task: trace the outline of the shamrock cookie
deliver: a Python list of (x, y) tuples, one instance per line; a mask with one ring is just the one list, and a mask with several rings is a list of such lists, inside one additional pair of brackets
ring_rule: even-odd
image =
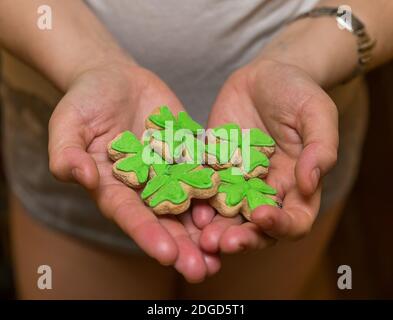
[(219, 186), (220, 178), (218, 174), (211, 168), (204, 168), (203, 166), (196, 164), (180, 163), (182, 164), (171, 164), (152, 165), (150, 171), (151, 180), (149, 180), (141, 194), (142, 199), (150, 206), (155, 213), (159, 215), (164, 214), (179, 214), (189, 209), (191, 198), (202, 199), (206, 199), (210, 198), (216, 194)]
[(108, 155), (115, 162), (112, 168), (113, 175), (120, 181), (133, 188), (140, 188), (148, 181), (149, 171), (151, 164), (158, 164), (163, 163), (162, 158), (151, 149), (148, 144), (143, 145), (136, 137), (134, 134), (129, 131), (124, 131), (108, 144)]
[(146, 120), (145, 125), (147, 129), (154, 129), (151, 135), (150, 142), (151, 147), (168, 162), (172, 163), (175, 162), (179, 163), (182, 162), (197, 163), (199, 164), (203, 162), (204, 146), (204, 141), (197, 138), (198, 131), (202, 132), (203, 127), (192, 119), (186, 112), (182, 111), (178, 113), (177, 117), (174, 116), (167, 106), (161, 106), (154, 111)]
[(221, 181), (217, 194), (208, 201), (221, 215), (228, 217), (232, 217), (239, 213), (241, 213), (248, 221), (250, 219), (252, 211), (259, 206), (265, 205), (278, 206), (276, 198), (276, 190), (265, 183), (262, 179), (254, 178), (247, 180), (243, 177), (242, 172), (237, 168), (234, 167), (219, 171), (219, 174)]
[(133, 155), (137, 153), (142, 149), (142, 145), (135, 135), (129, 131), (124, 131), (118, 135), (111, 141), (109, 143), (107, 147), (108, 154), (111, 160), (116, 161), (128, 155)]
[[(226, 124), (209, 130), (207, 135), (210, 141), (216, 140), (217, 142), (224, 141), (232, 141), (240, 147), (244, 139), (242, 139), (242, 130), (237, 124), (231, 123)], [(251, 128), (249, 131), (249, 141), (251, 146), (260, 151), (269, 157), (274, 153), (275, 149), (275, 141), (268, 135), (261, 130), (257, 128)]]
[(241, 128), (238, 125), (229, 123), (207, 131), (208, 143), (205, 149), (205, 159), (208, 164), (217, 170), (219, 170), (230, 167), (239, 167), (242, 173), (247, 179), (255, 177), (263, 177), (267, 175), (270, 162), (268, 158), (273, 154), (275, 147), (275, 143), (273, 139), (259, 129), (253, 128), (247, 132), (243, 133)]

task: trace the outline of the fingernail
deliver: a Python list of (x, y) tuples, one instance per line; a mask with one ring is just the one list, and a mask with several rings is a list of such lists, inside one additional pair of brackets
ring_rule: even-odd
[(311, 179), (313, 186), (314, 190), (316, 189), (319, 183), (320, 175), (320, 170), (319, 168), (316, 168), (312, 171), (311, 175)]

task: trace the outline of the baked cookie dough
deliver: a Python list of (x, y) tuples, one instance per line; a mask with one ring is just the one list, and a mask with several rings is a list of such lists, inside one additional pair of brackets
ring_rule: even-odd
[(221, 182), (217, 194), (210, 199), (209, 202), (221, 215), (228, 217), (232, 217), (240, 213), (248, 220), (251, 220), (251, 214), (254, 209), (262, 205), (279, 206), (276, 196), (276, 190), (267, 184), (260, 178), (253, 178), (246, 180), (243, 176), (239, 168), (234, 167), (219, 171)]

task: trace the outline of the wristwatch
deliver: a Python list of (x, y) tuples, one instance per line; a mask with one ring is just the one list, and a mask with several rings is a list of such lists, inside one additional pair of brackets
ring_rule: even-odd
[(346, 82), (363, 73), (367, 68), (367, 66), (372, 58), (372, 53), (374, 46), (375, 48), (376, 41), (372, 39), (368, 34), (364, 23), (354, 15), (348, 6), (344, 6), (340, 7), (317, 7), (296, 17), (292, 22), (303, 18), (314, 18), (326, 16), (336, 17), (340, 29), (346, 29), (357, 37), (358, 55), (358, 62), (357, 66), (349, 78), (344, 82)]

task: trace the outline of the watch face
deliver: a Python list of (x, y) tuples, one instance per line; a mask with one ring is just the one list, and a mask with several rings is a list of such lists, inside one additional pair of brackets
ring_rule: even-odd
[(353, 32), (354, 31), (353, 18), (351, 7), (347, 5), (343, 5), (337, 8), (336, 19), (338, 26), (341, 30), (345, 29), (351, 32)]

